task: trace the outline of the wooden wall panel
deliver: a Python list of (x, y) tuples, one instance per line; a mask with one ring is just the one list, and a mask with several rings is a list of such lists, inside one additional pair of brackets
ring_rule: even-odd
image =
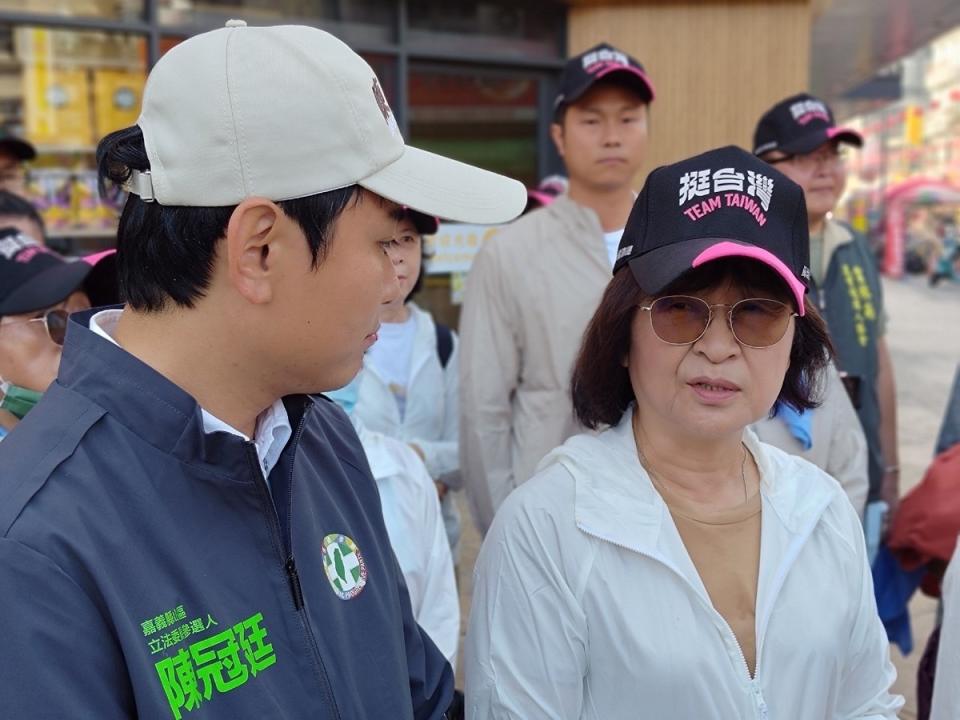
[(605, 40), (637, 57), (650, 73), (657, 95), (651, 110), (651, 135), (645, 167), (637, 182), (639, 187), (649, 169), (725, 144), (737, 144), (749, 149), (753, 128), (761, 113), (779, 99), (808, 88), (812, 6), (808, 0), (652, 0), (599, 6), (594, 3), (569, 8), (569, 54), (574, 54)]

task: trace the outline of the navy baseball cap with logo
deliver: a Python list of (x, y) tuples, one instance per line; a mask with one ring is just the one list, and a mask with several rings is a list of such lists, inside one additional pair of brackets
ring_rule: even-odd
[(650, 174), (635, 203), (624, 230), (613, 273), (628, 266), (642, 290), (652, 295), (658, 294), (686, 272), (717, 259), (739, 257), (754, 259), (767, 265), (782, 277), (795, 299), (798, 314), (804, 315), (804, 299), (810, 276), (808, 222), (803, 190), (779, 171), (740, 148), (729, 145), (656, 170)]
[(641, 63), (631, 56), (606, 43), (601, 43), (572, 58), (566, 63), (559, 82), (559, 89), (554, 106), (555, 117), (565, 107), (582, 97), (594, 84), (603, 79), (613, 79), (635, 90), (645, 103), (651, 103), (655, 97), (654, 87)]
[(103, 253), (86, 260), (69, 261), (30, 237), (13, 228), (1, 228), (0, 233), (0, 316), (25, 314), (57, 305), (77, 290), (86, 289), (85, 283), (92, 276), (97, 277), (98, 298), (115, 301), (116, 287), (113, 252)]
[(818, 98), (805, 93), (792, 96), (774, 105), (760, 119), (754, 133), (754, 155), (759, 155), (776, 150), (790, 155), (810, 153), (828, 142), (834, 140), (858, 147), (863, 145), (862, 136), (854, 129), (837, 126), (830, 107)]

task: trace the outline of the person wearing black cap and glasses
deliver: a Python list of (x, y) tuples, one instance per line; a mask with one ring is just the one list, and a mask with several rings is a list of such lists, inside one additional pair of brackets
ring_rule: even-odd
[[(761, 117), (754, 132), (754, 153), (799, 184), (804, 190), (808, 212), (813, 298), (826, 320), (837, 355), (837, 364), (844, 377), (867, 440), (869, 479), (868, 506), (884, 501), (892, 517), (899, 499), (899, 479), (895, 387), (892, 360), (884, 337), (886, 318), (877, 263), (864, 238), (830, 216), (845, 188), (846, 176), (843, 155), (845, 146), (862, 147), (862, 138), (856, 131), (836, 125), (831, 109), (824, 102), (808, 94), (798, 94), (776, 104)], [(867, 531), (872, 537), (880, 534), (875, 513), (867, 511)]]
[(635, 193), (632, 184), (642, 164), (647, 141), (648, 108), (654, 97), (653, 85), (640, 62), (608, 44), (600, 44), (569, 60), (562, 74), (550, 133), (569, 174), (569, 189), (546, 208), (530, 212), (484, 245), (470, 269), (461, 319), (461, 470), (476, 523), (483, 533), (508, 492), (529, 478), (543, 454), (578, 430), (566, 387), (584, 328), (603, 291)]
[(91, 306), (91, 296), (104, 303), (116, 301), (115, 269), (112, 254), (93, 256), (87, 261), (69, 262), (15, 228), (2, 228), (0, 232), (0, 438), (5, 437), (36, 404), (57, 375), (68, 314)]
[(823, 321), (807, 299), (808, 268), (806, 212), (801, 188), (740, 148), (728, 146), (651, 172), (624, 230), (613, 277), (587, 330), (570, 389), (580, 422), (595, 432), (575, 436), (544, 458), (536, 476), (506, 499), (480, 551), (465, 659), (467, 715), (478, 720), (507, 717), (594, 720), (602, 718), (894, 718), (904, 699), (889, 692), (896, 674), (876, 609), (860, 520), (834, 479), (806, 461), (760, 442), (748, 428), (779, 400), (803, 409), (817, 403), (817, 389), (808, 381), (828, 360), (830, 346)]

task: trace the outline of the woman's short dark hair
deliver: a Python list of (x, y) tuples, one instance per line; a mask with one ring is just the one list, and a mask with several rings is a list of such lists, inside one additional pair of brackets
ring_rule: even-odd
[[(117, 269), (121, 294), (133, 309), (149, 312), (162, 310), (170, 303), (182, 307), (193, 307), (208, 289), (218, 242), (225, 234), (228, 222), (236, 206), (208, 207), (167, 206), (145, 201), (131, 193), (125, 202), (118, 226)], [(332, 225), (352, 199), (360, 197), (357, 185), (301, 198), (276, 202), (282, 211), (302, 228), (311, 252), (314, 269), (323, 260)], [(127, 182), (132, 170), (148, 170), (150, 166), (140, 128), (133, 126), (108, 135), (100, 141), (96, 152), (101, 193), (107, 195), (111, 185), (120, 186)]]
[[(634, 400), (634, 394), (625, 364), (630, 350), (633, 321), (640, 305), (651, 299), (638, 285), (629, 269), (622, 269), (611, 280), (596, 311), (587, 328), (573, 373), (571, 391), (575, 414), (585, 427), (592, 429), (616, 425)], [(778, 400), (800, 410), (818, 407), (821, 372), (832, 358), (833, 350), (823, 319), (809, 301), (805, 301), (805, 316), (795, 318), (795, 332), (790, 354), (790, 362)], [(792, 296), (779, 275), (753, 260), (730, 259), (712, 262), (686, 273), (657, 295), (692, 294), (719, 287), (728, 282), (736, 287), (793, 304)]]
[(404, 301), (404, 303), (410, 302), (418, 292), (422, 289), (427, 272), (427, 267), (429, 260), (433, 257), (433, 253), (427, 248), (427, 244), (424, 241), (424, 236), (420, 234), (421, 254), (421, 263), (417, 279)]

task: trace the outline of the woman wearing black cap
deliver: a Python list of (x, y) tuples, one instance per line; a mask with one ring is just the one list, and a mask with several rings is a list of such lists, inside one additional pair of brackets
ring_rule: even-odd
[[(68, 262), (31, 238), (12, 228), (0, 229), (0, 440), (33, 408), (57, 374), (68, 313), (91, 307), (90, 292), (99, 300), (115, 300), (116, 292), (111, 259), (94, 271), (95, 263), (104, 256), (96, 256), (87, 261)], [(107, 285), (113, 289), (106, 291), (108, 297), (98, 296)]]
[(816, 405), (815, 378), (829, 358), (829, 345), (822, 320), (804, 297), (808, 275), (806, 217), (801, 188), (742, 150), (726, 147), (652, 172), (637, 200), (624, 233), (612, 279), (586, 333), (572, 383), (573, 402), (581, 422), (600, 433), (577, 435), (545, 458), (534, 478), (514, 492), (497, 515), (480, 553), (466, 655), (467, 713), (473, 718), (804, 718), (894, 718), (903, 698), (888, 693), (895, 676), (884, 630), (877, 615), (859, 518), (836, 482), (811, 464), (760, 442), (748, 428), (779, 400), (799, 409)]

